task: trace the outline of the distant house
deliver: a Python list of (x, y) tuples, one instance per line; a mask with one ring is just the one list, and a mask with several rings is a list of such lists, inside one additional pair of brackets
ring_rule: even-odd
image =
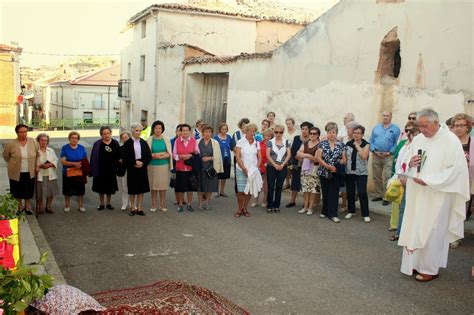
[[(302, 15), (300, 19), (288, 16), (289, 11), (284, 8), (270, 12), (256, 12), (237, 10), (239, 6), (219, 8), (180, 4), (161, 4), (150, 6), (129, 19), (129, 28), (133, 36), (132, 43), (121, 52), (122, 73), (121, 77), (122, 123), (123, 127), (129, 127), (131, 122), (145, 118), (149, 120), (161, 119), (169, 123), (174, 124), (185, 119), (191, 122), (203, 114), (197, 110), (184, 112), (185, 78), (182, 74), (182, 63), (184, 59), (192, 57), (222, 55), (234, 55), (242, 53), (264, 53), (278, 47), (303, 28), (312, 18), (311, 14)], [(205, 80), (208, 92), (205, 97), (212, 98), (221, 107), (225, 107), (228, 77), (223, 73)], [(225, 110), (213, 115), (213, 126), (225, 118)]]
[(62, 127), (63, 123), (68, 128), (91, 125), (112, 125), (119, 124), (120, 116), (120, 107), (117, 92), (118, 81), (120, 76), (120, 65), (118, 64), (79, 77), (73, 80), (52, 82), (48, 86), (49, 97), (43, 96), (43, 100), (47, 109), (48, 115), (47, 119), (52, 127)]
[(6, 133), (11, 132), (12, 127), (16, 125), (19, 120), (19, 116), (22, 106), (17, 105), (17, 96), (21, 94), (20, 70), (19, 61), (19, 56), (22, 52), (22, 48), (4, 44), (0, 44), (0, 133)]

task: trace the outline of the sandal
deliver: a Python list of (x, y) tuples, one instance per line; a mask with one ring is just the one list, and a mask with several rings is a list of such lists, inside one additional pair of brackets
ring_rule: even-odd
[(395, 234), (393, 235), (388, 239), (391, 241), (397, 241), (399, 238), (399, 236)]
[(248, 211), (244, 210), (243, 213), (244, 216), (246, 217), (250, 217), (251, 215)]
[(243, 210), (238, 210), (238, 211), (234, 213), (234, 217), (237, 218), (238, 218), (243, 214), (242, 211)]
[(433, 280), (437, 278), (438, 278), (439, 275), (430, 275), (426, 274), (418, 273), (414, 279), (420, 282), (428, 282)]

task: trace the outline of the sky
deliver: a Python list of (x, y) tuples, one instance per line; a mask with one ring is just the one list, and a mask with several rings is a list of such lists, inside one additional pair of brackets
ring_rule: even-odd
[[(83, 0), (42, 1), (38, 0), (0, 0), (0, 43), (8, 44), (12, 41), (17, 43), (23, 50), (20, 59), (21, 66), (56, 65), (67, 59), (67, 55), (109, 55), (118, 58), (122, 47), (126, 46), (128, 37), (122, 33), (126, 26), (127, 20), (136, 13), (152, 4), (168, 2), (187, 2), (180, 0), (120, 0), (103, 0), (99, 1)], [(315, 8), (326, 4), (329, 0), (280, 0), (288, 6)]]

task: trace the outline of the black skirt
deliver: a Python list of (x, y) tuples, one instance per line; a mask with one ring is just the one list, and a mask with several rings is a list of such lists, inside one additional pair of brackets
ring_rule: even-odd
[(137, 168), (133, 167), (127, 169), (127, 175), (128, 195), (137, 195), (149, 192), (150, 190), (147, 171), (147, 167)]
[(18, 199), (30, 199), (33, 197), (34, 189), (35, 178), (30, 178), (30, 173), (28, 172), (23, 172), (21, 173), (20, 174), (20, 179), (21, 180), (17, 181), (10, 179), (10, 191), (13, 196), (14, 197)]
[(99, 176), (94, 176), (93, 179), (92, 191), (101, 194), (111, 195), (118, 191), (117, 177), (114, 175), (101, 175)]
[(63, 174), (62, 179), (63, 177), (62, 194), (66, 196), (84, 196), (85, 192), (85, 185), (82, 181), (82, 177), (67, 177), (67, 176)]
[(174, 190), (175, 188), (175, 192), (184, 192), (197, 191), (191, 184), (192, 171), (176, 171), (176, 176), (175, 185)]
[(223, 162), (223, 166), (224, 172), (222, 173), (217, 173), (218, 179), (228, 179), (230, 178), (231, 164), (230, 160), (224, 160)]

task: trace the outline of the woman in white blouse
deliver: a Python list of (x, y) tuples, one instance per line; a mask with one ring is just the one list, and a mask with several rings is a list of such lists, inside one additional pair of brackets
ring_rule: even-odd
[[(50, 214), (54, 213), (51, 207), (54, 196), (59, 194), (57, 182), (57, 175), (56, 171), (58, 163), (58, 157), (52, 148), (48, 147), (49, 141), (49, 136), (44, 133), (40, 133), (36, 139), (39, 144), (39, 156), (37, 160), (37, 170), (38, 174), (37, 181), (38, 181), (37, 188), (37, 192), (38, 208), (37, 214), (40, 215), (45, 212)], [(44, 198), (46, 202), (44, 209), (43, 208), (43, 202)]]

